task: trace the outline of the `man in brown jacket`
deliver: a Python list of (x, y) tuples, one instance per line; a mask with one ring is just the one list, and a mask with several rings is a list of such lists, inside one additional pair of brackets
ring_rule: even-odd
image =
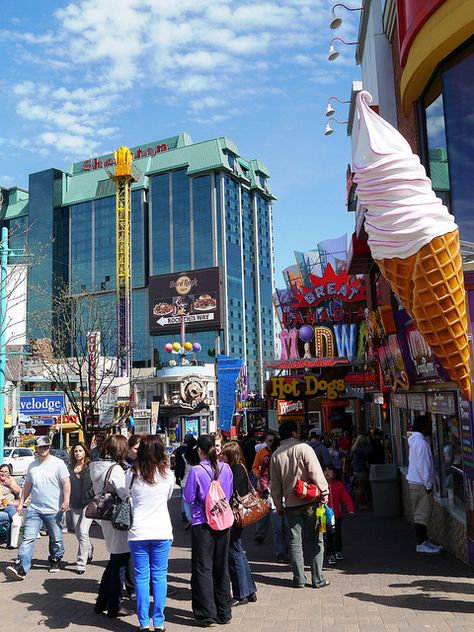
[(293, 570), (293, 585), (297, 588), (303, 588), (307, 581), (304, 573), (303, 538), (308, 542), (311, 552), (311, 585), (316, 588), (322, 588), (330, 584), (324, 577), (322, 570), (324, 554), (323, 533), (317, 528), (315, 511), (318, 503), (294, 496), (293, 489), (298, 480), (315, 483), (321, 491), (321, 502), (327, 502), (328, 494), (328, 484), (314, 450), (309, 445), (300, 442), (300, 429), (297, 423), (292, 421), (286, 421), (281, 424), (279, 431), (281, 444), (271, 458), (270, 473), (270, 488), (273, 501), (278, 512), (287, 516), (289, 535), (289, 555)]

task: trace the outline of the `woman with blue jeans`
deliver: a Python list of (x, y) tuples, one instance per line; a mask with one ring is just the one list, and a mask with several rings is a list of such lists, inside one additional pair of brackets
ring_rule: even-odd
[(158, 436), (145, 436), (140, 443), (134, 465), (127, 473), (126, 477), (129, 488), (133, 512), (133, 524), (128, 537), (135, 577), (135, 587), (139, 630), (149, 630), (150, 622), (150, 578), (153, 596), (152, 620), (155, 631), (164, 631), (164, 615), (167, 586), (168, 559), (173, 537), (171, 521), (168, 509), (168, 501), (172, 496), (175, 480), (174, 475), (169, 466), (162, 441)]
[[(243, 548), (241, 539), (243, 530), (235, 524), (231, 528), (228, 559), (229, 565), (229, 571), (233, 594), (234, 599), (233, 606), (243, 605), (257, 601), (256, 588), (255, 582), (252, 576), (245, 550)], [(243, 454), (240, 446), (236, 441), (225, 443), (220, 456), (221, 461), (228, 463), (232, 471), (233, 477), (233, 494), (237, 493), (242, 497), (249, 493), (249, 477), (243, 462)]]

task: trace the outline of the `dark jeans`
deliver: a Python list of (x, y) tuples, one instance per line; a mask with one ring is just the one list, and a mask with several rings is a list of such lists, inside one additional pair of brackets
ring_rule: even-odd
[(324, 554), (324, 548), (323, 535), (316, 525), (315, 507), (304, 506), (300, 508), (287, 508), (286, 513), (288, 521), (289, 538), (288, 545), (289, 556), (293, 571), (293, 584), (299, 586), (304, 586), (307, 580), (304, 571), (303, 540), (308, 543), (311, 559), (311, 582), (314, 587), (324, 581), (322, 569)]
[(334, 533), (326, 533), (326, 551), (328, 555), (333, 555), (337, 552), (338, 553), (342, 553), (342, 518), (335, 518), (335, 529)]
[(193, 612), (196, 620), (206, 622), (223, 622), (231, 619), (231, 603), (230, 584), (228, 564), (230, 529), (222, 531), (214, 531), (206, 524), (192, 525), (192, 572), (191, 583)]
[(116, 616), (120, 608), (121, 588), (125, 578), (125, 574), (130, 556), (130, 552), (119, 554), (110, 554), (110, 558), (101, 580), (96, 605), (96, 610), (107, 610), (109, 616)]
[(242, 543), (241, 538), (243, 529), (234, 526), (231, 528), (229, 550), (229, 571), (234, 599), (241, 600), (256, 592), (256, 586), (251, 573), (246, 553), (242, 547)]

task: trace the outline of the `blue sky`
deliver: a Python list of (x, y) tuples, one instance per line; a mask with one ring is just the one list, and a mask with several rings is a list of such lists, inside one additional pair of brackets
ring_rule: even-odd
[[(354, 61), (354, 46), (337, 45), (341, 56), (334, 62), (327, 62), (328, 41), (337, 34), (350, 42), (356, 39), (359, 13), (337, 9), (345, 24), (337, 31), (329, 30), (329, 12), (334, 3), (327, 0), (241, 0), (237, 3), (226, 0), (0, 0), (0, 185), (28, 187), (28, 174), (50, 167), (66, 170), (71, 163), (106, 153), (121, 145), (134, 146), (187, 131), (196, 142), (223, 135), (233, 139), (244, 157), (261, 159), (270, 170), (272, 187), (278, 199), (274, 207), (274, 223), (277, 287), (282, 285), (280, 270), (294, 263), (293, 250), (309, 250), (319, 241), (352, 232), (354, 217), (345, 211), (345, 170), (351, 156), (344, 125), (334, 124), (335, 134), (324, 137), (326, 102), (331, 95), (348, 100), (352, 81), (361, 75)], [(348, 107), (334, 102), (337, 119), (346, 120)], [(346, 6), (357, 7), (358, 2), (348, 1)]]

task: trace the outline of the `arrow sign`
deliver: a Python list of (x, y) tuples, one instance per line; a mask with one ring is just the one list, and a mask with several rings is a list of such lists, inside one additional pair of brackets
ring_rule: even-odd
[[(185, 323), (197, 323), (202, 322), (211, 321), (215, 320), (215, 315), (213, 311), (212, 313), (194, 314), (185, 316)], [(172, 316), (173, 317), (162, 317), (157, 320), (156, 323), (161, 326), (170, 325), (179, 325), (181, 322), (181, 316), (176, 317)]]

